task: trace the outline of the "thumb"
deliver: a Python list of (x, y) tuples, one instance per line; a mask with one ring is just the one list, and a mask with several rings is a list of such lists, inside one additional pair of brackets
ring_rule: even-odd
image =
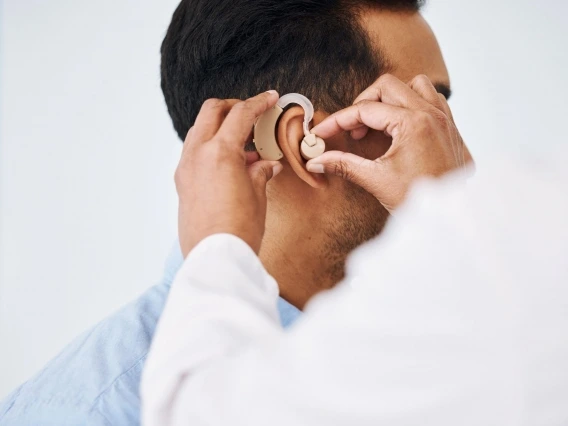
[(259, 160), (248, 167), (248, 172), (255, 190), (259, 196), (265, 196), (267, 182), (278, 174), (283, 168), (282, 163), (276, 161)]
[(307, 170), (313, 173), (322, 173), (333, 174), (360, 186), (368, 192), (378, 198), (381, 194), (377, 194), (377, 184), (381, 179), (383, 175), (383, 167), (379, 161), (374, 161), (363, 158), (351, 153), (336, 151), (329, 151), (307, 162)]

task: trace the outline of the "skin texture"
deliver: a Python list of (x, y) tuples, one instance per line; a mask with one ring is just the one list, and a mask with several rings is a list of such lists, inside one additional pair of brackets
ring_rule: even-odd
[[(356, 185), (336, 176), (311, 173), (306, 170), (306, 162), (300, 157), (299, 144), (303, 136), (302, 127), (303, 112), (301, 108), (292, 108), (285, 113), (279, 123), (278, 140), (285, 155), (282, 172), (267, 185), (267, 203), (266, 230), (260, 251), (260, 257), (268, 271), (279, 283), (281, 294), (285, 299), (301, 309), (316, 292), (333, 287), (343, 278), (346, 256), (355, 248), (381, 231), (388, 217), (388, 212), (375, 197)], [(369, 35), (375, 48), (379, 49), (389, 65), (387, 71), (404, 82), (408, 82), (417, 75), (424, 74), (443, 91), (447, 91), (450, 85), (448, 73), (437, 40), (420, 13), (367, 10), (360, 13), (360, 22)], [(373, 160), (384, 154), (391, 146), (391, 139), (381, 131), (369, 130), (361, 140), (354, 140), (347, 131), (326, 139), (327, 150), (340, 150)], [(326, 116), (317, 110), (312, 124), (320, 123)]]

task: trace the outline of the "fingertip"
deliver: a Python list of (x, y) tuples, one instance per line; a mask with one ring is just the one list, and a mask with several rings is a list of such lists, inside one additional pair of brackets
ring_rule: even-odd
[[(258, 96), (263, 97), (264, 97), (266, 103), (266, 107), (267, 109), (272, 107), (278, 102), (279, 96), (278, 92), (275, 90), (269, 90)], [(268, 99), (266, 99), (266, 96), (268, 96)]]
[(260, 156), (257, 151), (246, 151), (245, 154), (246, 165), (251, 165), (256, 162), (260, 160)]
[(317, 164), (325, 164), (329, 162), (330, 160), (334, 158), (334, 157), (338, 151), (325, 151), (325, 152), (318, 156), (310, 160), (306, 163), (306, 167), (310, 165)]
[(191, 137), (194, 127), (195, 126), (191, 126), (188, 131), (184, 140), (184, 143), (188, 141)]
[(310, 164), (307, 164), (306, 167), (309, 172), (314, 173), (322, 174), (325, 172), (325, 168), (323, 164), (319, 163), (314, 163)]
[(273, 171), (272, 178), (276, 177), (283, 169), (283, 165), (281, 163), (277, 162), (272, 168)]
[(275, 90), (269, 90), (265, 92), (265, 93), (269, 95), (269, 104), (273, 105), (274, 104), (278, 101), (279, 97), (279, 95), (277, 91)]
[[(321, 127), (321, 124), (326, 120), (324, 119), (325, 120), (321, 122), (316, 125), (310, 129), (310, 133), (319, 134), (319, 131)], [(316, 133), (317, 131), (318, 133)]]
[(249, 171), (254, 180), (258, 183), (262, 181), (266, 183), (280, 173), (283, 169), (283, 165), (278, 161), (261, 160), (250, 166)]
[(328, 118), (326, 118), (311, 129), (310, 132), (311, 133), (316, 135), (324, 140), (332, 136), (327, 128), (327, 122)]

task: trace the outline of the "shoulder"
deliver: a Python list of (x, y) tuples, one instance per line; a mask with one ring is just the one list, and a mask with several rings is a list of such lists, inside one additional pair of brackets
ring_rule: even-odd
[[(49, 424), (66, 425), (85, 424), (86, 419), (92, 419), (92, 424), (105, 424), (105, 415), (113, 418), (112, 424), (138, 424), (139, 408), (140, 404), (138, 390), (142, 368), (148, 352), (153, 334), (167, 297), (169, 286), (162, 284), (153, 287), (136, 300), (78, 337), (69, 345), (38, 374), (13, 392), (0, 406), (0, 422), (4, 425), (32, 424), (36, 425)], [(128, 423), (116, 423), (116, 419), (129, 419)]]

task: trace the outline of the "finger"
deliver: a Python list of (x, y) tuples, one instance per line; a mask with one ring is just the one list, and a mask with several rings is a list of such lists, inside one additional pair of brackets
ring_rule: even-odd
[(193, 142), (194, 127), (192, 126), (188, 131), (183, 143), (180, 158), (178, 165), (178, 168), (188, 161), (191, 155), (190, 153), (192, 144)]
[(192, 137), (192, 143), (199, 143), (205, 142), (213, 138), (221, 126), (225, 118), (233, 106), (241, 100), (231, 99), (207, 99), (203, 104), (197, 117), (194, 124), (194, 129)]
[(364, 138), (367, 134), (369, 129), (367, 126), (362, 126), (360, 127), (355, 129), (350, 132), (352, 139), (356, 140), (360, 140)]
[[(419, 108), (424, 109), (427, 105), (426, 100), (421, 98), (419, 94), (415, 92), (407, 85), (397, 78), (389, 74), (385, 74), (378, 79), (355, 99), (354, 104), (365, 101), (382, 102), (395, 106), (406, 108)], [(366, 136), (368, 131), (368, 126), (362, 126), (360, 130), (356, 129), (351, 132), (351, 137), (356, 140), (360, 140)]]
[(249, 138), (254, 124), (260, 115), (275, 105), (278, 100), (278, 93), (275, 91), (268, 91), (248, 99), (233, 106), (227, 116), (216, 135), (218, 139), (241, 149), (245, 144)]
[(260, 159), (258, 152), (254, 151), (247, 151), (249, 152), (245, 152), (245, 163), (248, 167), (249, 166), (256, 162)]
[(409, 86), (413, 90), (417, 93), (429, 103), (440, 110), (444, 111), (440, 99), (439, 94), (434, 86), (426, 75), (421, 74), (415, 77), (410, 81)]
[(187, 151), (192, 139), (193, 129), (194, 128), (192, 125), (188, 131), (184, 140), (184, 142), (182, 148), (182, 157), (184, 156)]
[(382, 163), (378, 160), (374, 161), (363, 158), (351, 153), (336, 151), (329, 151), (314, 159), (307, 162), (307, 170), (314, 173), (323, 173), (335, 175), (347, 180), (360, 186), (368, 192), (372, 194), (380, 200), (381, 190), (377, 191), (383, 174), (383, 170)]
[(366, 89), (355, 99), (354, 104), (363, 101), (368, 101), (381, 102), (395, 106), (406, 108), (417, 109), (426, 107), (428, 102), (406, 84), (392, 75), (385, 74), (380, 77), (370, 86)]
[(463, 146), (464, 150), (463, 154), (464, 162), (468, 168), (471, 168), (474, 172), (475, 168), (475, 162), (468, 148), (464, 143)]
[(442, 93), (438, 93), (439, 100), (442, 106), (442, 110), (451, 121), (454, 122), (453, 115), (446, 98)]
[(411, 114), (410, 110), (378, 102), (363, 101), (335, 113), (327, 117), (321, 122), (312, 128), (312, 132), (321, 138), (326, 139), (336, 135), (344, 131), (349, 131), (357, 129), (364, 125), (376, 130), (382, 131), (394, 137), (401, 123)]
[[(467, 146), (462, 140), (461, 142), (462, 146), (461, 151), (462, 160), (465, 167), (466, 176), (470, 177), (474, 175), (476, 169), (475, 162)], [(453, 114), (445, 96), (441, 93), (438, 93), (438, 96), (442, 105), (442, 109), (445, 114), (452, 122), (455, 127), (455, 122), (453, 116)]]
[(272, 161), (262, 160), (254, 163), (247, 169), (252, 182), (255, 193), (260, 200), (265, 200), (266, 196), (266, 186), (268, 182), (282, 171), (283, 167), (281, 163), (277, 161)]

